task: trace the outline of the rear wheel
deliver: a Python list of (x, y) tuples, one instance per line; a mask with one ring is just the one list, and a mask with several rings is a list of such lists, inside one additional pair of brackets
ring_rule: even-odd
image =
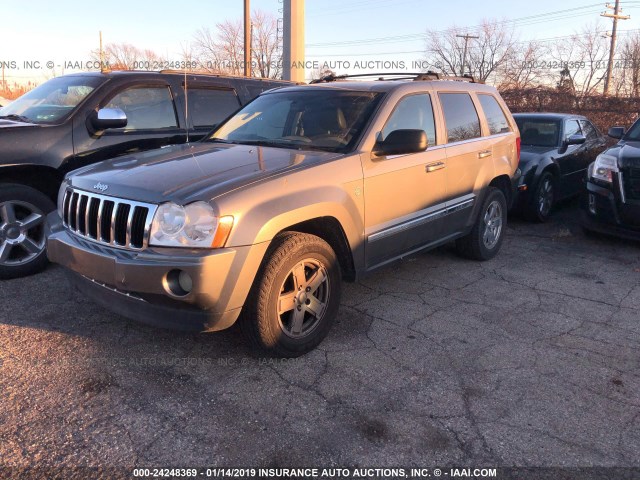
[(252, 343), (273, 355), (281, 357), (296, 357), (308, 352), (317, 346), (327, 334), (337, 314), (340, 300), (341, 286), (340, 270), (335, 253), (325, 241), (313, 235), (298, 233), (286, 233), (274, 240), (274, 244), (255, 281), (244, 309), (241, 324), (243, 331)]
[(47, 263), (45, 248), (45, 215), (55, 208), (53, 202), (46, 196), (33, 188), (21, 185), (11, 184), (1, 184), (0, 189), (0, 278), (6, 279), (20, 277), (36, 273), (44, 269)]
[(470, 233), (466, 236), (461, 238), (456, 241), (456, 248), (459, 254), (463, 256), (471, 259), (484, 261), (493, 258), (499, 251), (502, 243), (507, 222), (507, 208), (505, 196), (501, 190), (493, 187), (489, 187), (487, 196), (484, 201), (477, 219)]

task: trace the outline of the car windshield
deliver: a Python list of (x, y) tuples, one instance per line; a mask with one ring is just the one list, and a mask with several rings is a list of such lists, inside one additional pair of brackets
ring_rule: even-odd
[(558, 146), (559, 138), (560, 123), (557, 121), (524, 117), (515, 117), (516, 122), (520, 131), (522, 145), (546, 147), (554, 147)]
[(23, 95), (10, 104), (0, 109), (0, 118), (7, 118), (25, 122), (38, 123), (56, 123), (74, 110), (82, 100), (105, 80), (99, 77), (92, 77), (75, 76), (71, 77), (60, 77), (52, 79)]
[(265, 94), (246, 106), (229, 119), (209, 137), (207, 141), (282, 147), (286, 148), (319, 150), (341, 152), (351, 149), (358, 140), (381, 97), (380, 93), (331, 89), (322, 89), (305, 86), (306, 90), (282, 91)]
[(634, 141), (640, 141), (640, 120), (637, 120), (632, 126), (629, 130), (624, 137), (625, 140)]

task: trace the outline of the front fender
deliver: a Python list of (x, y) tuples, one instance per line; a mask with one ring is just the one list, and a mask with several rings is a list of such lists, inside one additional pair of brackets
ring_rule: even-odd
[(355, 253), (360, 250), (363, 243), (364, 227), (364, 200), (362, 170), (359, 155), (323, 164), (286, 175), (216, 199), (216, 203), (221, 215), (234, 215), (234, 226), (226, 245), (232, 247), (270, 242), (278, 233), (294, 225), (310, 220), (326, 217), (333, 217), (339, 222), (354, 255), (354, 262), (359, 263)]

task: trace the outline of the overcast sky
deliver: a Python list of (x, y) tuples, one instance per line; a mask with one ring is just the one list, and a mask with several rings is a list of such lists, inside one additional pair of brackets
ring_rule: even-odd
[[(440, 1), (416, 0), (306, 0), (306, 29), (307, 59), (320, 61), (389, 60), (406, 60), (420, 59), (424, 50), (424, 34), (427, 29), (442, 30), (454, 24), (471, 32), (484, 19), (510, 20), (504, 25), (515, 26), (522, 40), (534, 38), (545, 40), (569, 35), (586, 24), (600, 21), (603, 32), (611, 27), (611, 21), (599, 18), (605, 2), (544, 0), (511, 2), (497, 0), (471, 1), (452, 0)], [(188, 44), (196, 30), (203, 27), (213, 28), (218, 21), (242, 18), (242, 0), (156, 0), (152, 1), (114, 0), (107, 2), (83, 2), (68, 0), (30, 0), (26, 2), (0, 0), (0, 61), (17, 61), (20, 66), (24, 60), (54, 61), (58, 63), (88, 59), (90, 51), (98, 47), (98, 31), (102, 30), (105, 42), (127, 42), (179, 61), (182, 45)], [(622, 1), (624, 13), (631, 15), (631, 19), (620, 23), (621, 34), (640, 28), (640, 1)], [(251, 7), (278, 15), (282, 5), (278, 0), (251, 0)], [(4, 72), (11, 79), (23, 79), (32, 76), (32, 72), (13, 70)]]

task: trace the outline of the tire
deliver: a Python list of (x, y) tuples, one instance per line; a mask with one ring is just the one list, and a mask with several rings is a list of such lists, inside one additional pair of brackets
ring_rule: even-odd
[(300, 356), (314, 349), (326, 336), (337, 315), (341, 291), (341, 275), (337, 258), (331, 247), (322, 239), (313, 235), (292, 232), (276, 237), (254, 282), (240, 320), (243, 332), (252, 344), (274, 356), (288, 358)]
[(533, 191), (527, 207), (527, 215), (530, 220), (540, 223), (546, 222), (549, 218), (555, 199), (556, 186), (557, 184), (555, 176), (550, 171), (544, 171), (541, 176), (534, 191)]
[[(458, 254), (464, 257), (475, 260), (485, 261), (494, 257), (499, 251), (503, 241), (507, 222), (507, 206), (505, 197), (502, 191), (493, 187), (489, 187), (488, 192), (479, 213), (475, 223), (470, 233), (456, 241), (456, 247)], [(491, 231), (487, 230), (491, 227)]]
[(55, 209), (55, 205), (49, 198), (39, 191), (27, 186), (15, 184), (0, 184), (0, 279), (6, 279), (17, 278), (37, 273), (43, 270), (48, 262), (46, 254), (45, 223), (46, 215)]

